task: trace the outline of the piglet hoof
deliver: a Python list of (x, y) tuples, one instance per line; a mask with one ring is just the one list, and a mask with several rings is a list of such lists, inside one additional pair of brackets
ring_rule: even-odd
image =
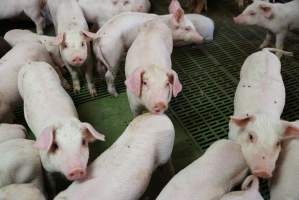
[(115, 97), (118, 97), (118, 94), (115, 88), (110, 88), (112, 89), (108, 89), (109, 94), (110, 94)]
[(89, 89), (89, 92), (92, 97), (96, 97), (97, 95), (97, 93), (96, 88), (93, 88)]
[(75, 94), (79, 94), (81, 89), (79, 85), (74, 85), (73, 87), (73, 91)]
[(67, 80), (63, 79), (61, 83), (64, 89), (66, 90), (70, 90), (71, 89), (71, 85), (69, 84)]

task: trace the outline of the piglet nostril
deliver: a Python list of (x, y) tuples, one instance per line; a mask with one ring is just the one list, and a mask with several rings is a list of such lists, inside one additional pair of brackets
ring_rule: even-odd
[(265, 160), (267, 158), (264, 156), (262, 156), (262, 159)]

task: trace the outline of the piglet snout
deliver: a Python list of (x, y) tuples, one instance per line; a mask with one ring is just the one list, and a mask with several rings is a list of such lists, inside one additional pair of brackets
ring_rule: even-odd
[(266, 178), (267, 179), (272, 177), (272, 173), (267, 172), (267, 171), (262, 170), (260, 171), (253, 171), (253, 175), (258, 176), (256, 177)]
[(78, 168), (73, 170), (68, 174), (67, 179), (71, 181), (78, 180), (84, 178), (86, 175), (86, 170), (85, 170), (81, 168)]
[(235, 17), (233, 19), (236, 24), (240, 24), (241, 22), (241, 17), (239, 16)]
[(159, 102), (155, 104), (153, 109), (155, 114), (159, 114), (164, 112), (167, 108), (167, 104), (163, 102)]
[(83, 59), (79, 56), (77, 56), (72, 59), (72, 63), (76, 65), (80, 65), (83, 64)]

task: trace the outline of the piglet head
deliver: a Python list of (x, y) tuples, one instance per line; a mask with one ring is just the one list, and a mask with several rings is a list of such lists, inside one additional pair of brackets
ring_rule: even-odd
[(256, 0), (244, 10), (243, 13), (236, 17), (234, 17), (234, 22), (238, 24), (253, 25), (257, 25), (265, 27), (266, 26), (269, 24), (269, 20), (271, 20), (272, 19), (274, 15), (273, 10), (273, 4), (259, 0)]
[(91, 125), (87, 123), (83, 123), (78, 120), (74, 120), (59, 126), (50, 126), (44, 129), (41, 134), (37, 139), (34, 146), (40, 150), (46, 153), (47, 165), (50, 165), (53, 170), (60, 172), (65, 175), (67, 179), (71, 181), (81, 179), (86, 176), (86, 169), (89, 156), (89, 151), (88, 144), (96, 140), (104, 140), (104, 136), (96, 131)]
[(127, 79), (125, 83), (127, 87), (127, 89), (137, 96), (145, 107), (153, 114), (160, 114), (164, 113), (167, 109), (172, 96), (176, 97), (182, 90), (182, 86), (179, 80), (176, 72), (172, 70), (166, 71), (157, 66), (153, 66), (145, 69), (141, 67), (136, 69)]
[(169, 12), (171, 17), (170, 22), (170, 28), (171, 28), (175, 45), (180, 44), (189, 44), (193, 43), (200, 44), (202, 43), (204, 39), (202, 35), (201, 35), (197, 32), (195, 27), (191, 21), (184, 15), (184, 11), (181, 6), (178, 0), (172, 0), (170, 5), (169, 8)]
[(299, 128), (293, 124), (288, 122), (270, 118), (270, 117), (259, 114), (258, 115), (236, 116), (231, 117), (231, 123), (239, 128), (238, 144), (240, 143), (243, 155), (249, 167), (253, 174), (259, 177), (264, 178), (270, 178), (275, 168), (276, 162), (278, 158), (279, 154), (281, 150), (281, 141), (287, 139), (291, 139), (299, 136)]
[(71, 32), (59, 33), (54, 44), (59, 45), (60, 53), (64, 61), (68, 63), (69, 65), (78, 67), (82, 66), (85, 62), (88, 56), (88, 50), (90, 43), (92, 33), (91, 33), (87, 31), (77, 32), (73, 32), (69, 31)]

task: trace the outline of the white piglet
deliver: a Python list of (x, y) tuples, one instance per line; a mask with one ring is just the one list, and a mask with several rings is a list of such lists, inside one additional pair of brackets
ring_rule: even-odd
[[(293, 140), (287, 141), (287, 140), (283, 142), (283, 148), (280, 156), (277, 163), (277, 167), (275, 171), (271, 180), (270, 188), (270, 192), (271, 200), (299, 200), (299, 193), (298, 189), (299, 181), (299, 173), (298, 175), (299, 167), (299, 140)], [(293, 123), (297, 126), (299, 126), (299, 121)]]
[(229, 192), (233, 187), (240, 183), (247, 174), (248, 168), (241, 151), (240, 145), (230, 140), (219, 140), (210, 146), (204, 154), (204, 155), (199, 158), (173, 177), (161, 192), (157, 198), (157, 200), (169, 200), (173, 199), (178, 200), (219, 200), (224, 194)]
[(50, 172), (59, 172), (65, 175), (67, 179), (71, 180), (82, 179), (86, 174), (86, 168), (89, 156), (88, 144), (95, 140), (104, 140), (104, 136), (96, 131), (89, 123), (83, 123), (79, 121), (77, 112), (74, 104), (71, 98), (61, 86), (59, 80), (57, 73), (47, 63), (41, 62), (32, 62), (23, 67), (19, 74), (18, 84), (20, 93), (24, 101), (24, 112), (27, 123), (37, 139), (35, 145), (40, 151), (41, 160), (45, 169)]
[[(19, 134), (9, 137), (4, 134), (11, 134), (12, 130), (9, 130), (5, 133), (1, 133), (0, 138), (1, 138), (0, 149), (1, 150), (0, 167), (1, 174), (0, 179), (0, 188), (11, 184), (15, 184), (30, 183), (35, 184), (37, 188), (41, 191), (43, 191), (43, 184), (42, 169), (40, 161), (40, 157), (37, 149), (33, 147), (34, 142), (32, 140), (28, 140), (24, 139), (25, 132), (23, 129), (23, 134), (19, 129)], [(12, 127), (14, 131), (16, 131), (14, 127)]]
[(150, 4), (151, 5), (149, 0), (101, 0), (100, 2), (96, 0), (78, 0), (79, 4), (81, 7), (88, 22), (96, 24), (98, 27), (102, 27), (110, 18), (124, 12), (148, 12), (150, 8)]
[(264, 200), (259, 191), (259, 182), (258, 178), (252, 175), (246, 178), (241, 187), (242, 191), (239, 191), (231, 192), (223, 196), (220, 200)]
[(1, 0), (0, 13), (0, 19), (5, 19), (13, 17), (16, 17), (24, 13), (35, 23), (36, 27), (36, 32), (39, 34), (43, 34), (43, 27), (45, 26), (45, 22), (44, 18), (41, 14), (42, 10), (46, 4), (46, 0)]
[(108, 91), (112, 96), (117, 96), (117, 92), (115, 88), (115, 80), (120, 64), (121, 59), (126, 50), (129, 49), (138, 34), (139, 30), (144, 23), (156, 18), (161, 20), (171, 29), (174, 42), (181, 44), (200, 43), (203, 41), (203, 37), (198, 33), (190, 20), (184, 15), (184, 11), (177, 0), (172, 0), (169, 9), (170, 14), (160, 16), (153, 14), (139, 13), (127, 12), (114, 17), (105, 24), (97, 33), (94, 37), (93, 48), (97, 61), (97, 66), (99, 73), (105, 72), (104, 66), (107, 70), (105, 75)]
[(0, 191), (0, 199), (3, 200), (46, 200), (46, 199), (43, 193), (33, 184), (27, 184), (29, 183), (25, 184), (12, 184), (1, 188)]
[[(28, 42), (26, 43), (18, 44), (12, 49), (3, 56), (0, 60), (0, 123), (7, 122), (11, 123), (14, 119), (13, 112), (16, 106), (21, 102), (21, 98), (19, 94), (17, 83), (17, 78), (19, 70), (21, 69), (23, 65), (30, 61), (44, 61), (52, 64), (52, 60), (44, 46), (39, 43), (35, 42)], [(64, 85), (66, 82), (64, 79), (63, 81)]]
[(172, 34), (170, 29), (161, 20), (155, 19), (148, 22), (141, 28), (140, 32), (128, 52), (126, 59), (126, 64), (125, 68), (127, 92), (128, 98), (132, 113), (136, 116), (140, 114), (145, 110), (147, 110), (155, 114), (159, 114), (164, 113), (167, 109), (172, 96), (176, 97), (182, 89), (182, 86), (179, 80), (177, 73), (171, 69), (172, 64), (171, 61), (171, 55), (173, 47)]
[[(272, 40), (272, 36), (275, 35), (275, 47), (279, 49), (284, 49), (284, 40), (288, 32), (292, 30), (299, 30), (299, 20), (298, 22), (299, 14), (299, 0), (294, 0), (290, 2), (286, 3), (270, 3), (266, 1), (258, 0), (254, 0), (252, 4), (247, 7), (243, 12), (243, 13), (233, 19), (238, 24), (253, 25), (257, 25), (266, 28), (268, 32), (264, 41), (259, 48), (263, 48), (269, 46)], [(277, 52), (277, 54), (280, 58), (282, 56), (282, 52)]]
[(203, 15), (197, 14), (186, 14), (185, 16), (191, 21), (196, 29), (197, 32), (203, 37), (204, 41), (212, 41), (214, 38), (214, 31), (215, 27), (214, 23), (212, 19), (207, 17)]
[(1, 123), (0, 126), (0, 143), (1, 143), (8, 140), (17, 138), (21, 138), (25, 139), (26, 137), (26, 128), (24, 126), (17, 124), (9, 124)]
[(91, 54), (90, 49), (90, 38), (87, 36), (91, 33), (88, 30), (88, 25), (85, 19), (82, 11), (77, 1), (75, 0), (51, 0), (47, 2), (47, 4), (53, 21), (57, 36), (56, 44), (60, 46), (59, 47), (60, 53), (66, 67), (70, 73), (72, 78), (73, 84), (73, 90), (76, 92), (80, 92), (81, 87), (78, 75), (78, 72), (82, 66), (87, 82), (89, 91), (92, 96), (96, 96), (96, 89), (94, 84), (93, 75), (93, 66)]
[(229, 138), (234, 140), (241, 144), (243, 154), (253, 174), (259, 177), (268, 178), (272, 176), (272, 173), (275, 168), (275, 164), (281, 150), (281, 142), (284, 138), (299, 137), (299, 128), (291, 123), (280, 119), (285, 103), (285, 89), (281, 74), (281, 64), (278, 58), (268, 49), (264, 49), (249, 56), (245, 61), (241, 69), (240, 80), (236, 92), (234, 102), (234, 114), (231, 118), (229, 126)]
[(34, 33), (29, 30), (15, 29), (9, 31), (5, 34), (4, 39), (12, 46), (14, 46), (19, 43), (26, 42), (40, 42), (45, 46), (49, 53), (54, 63), (58, 66), (63, 67), (64, 65), (63, 61), (61, 58), (58, 46), (56, 45), (55, 44), (56, 38), (52, 36), (40, 35)]
[(138, 200), (144, 193), (150, 181), (153, 171), (159, 166), (167, 163), (170, 158), (174, 142), (175, 133), (173, 125), (170, 119), (165, 115), (160, 115), (144, 114), (134, 119), (115, 143), (97, 158), (88, 168), (88, 177), (84, 180), (79, 182), (75, 182), (68, 188), (57, 196), (54, 200), (80, 200), (84, 199), (93, 200)]

